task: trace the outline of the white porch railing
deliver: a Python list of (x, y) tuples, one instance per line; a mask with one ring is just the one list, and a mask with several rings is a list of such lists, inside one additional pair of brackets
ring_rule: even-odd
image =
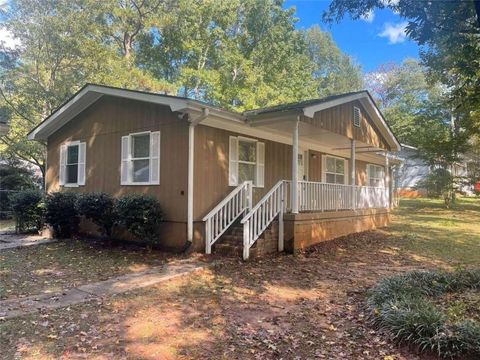
[(243, 258), (244, 260), (248, 259), (250, 248), (276, 217), (279, 216), (279, 234), (278, 247), (279, 251), (283, 251), (283, 214), (286, 209), (287, 187), (288, 185), (286, 181), (281, 180), (257, 203), (242, 220), (243, 228)]
[(299, 201), (299, 211), (332, 211), (358, 209), (377, 208), (384, 208), (388, 207), (388, 189), (380, 187), (354, 186), (338, 184), (332, 184), (316, 182), (303, 181), (299, 181), (298, 193)]
[(202, 219), (206, 225), (205, 231), (206, 253), (210, 255), (212, 246), (220, 237), (234, 222), (240, 216), (252, 208), (252, 181), (246, 181), (238, 186)]

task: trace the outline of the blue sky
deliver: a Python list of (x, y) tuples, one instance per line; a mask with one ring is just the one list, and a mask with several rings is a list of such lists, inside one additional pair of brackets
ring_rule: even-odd
[(296, 7), (296, 15), (299, 19), (297, 28), (307, 28), (317, 23), (324, 30), (332, 33), (333, 38), (341, 50), (354, 58), (366, 72), (375, 70), (381, 64), (392, 62), (400, 63), (405, 58), (409, 57), (418, 58), (418, 45), (404, 37), (403, 27), (407, 23), (396, 14), (389, 10), (375, 10), (368, 19), (352, 21), (347, 15), (340, 23), (329, 25), (323, 23), (321, 19), (322, 13), (329, 6), (330, 0), (286, 0), (284, 7)]

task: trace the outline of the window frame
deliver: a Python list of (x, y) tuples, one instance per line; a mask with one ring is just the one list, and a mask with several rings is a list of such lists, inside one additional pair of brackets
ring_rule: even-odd
[[(229, 182), (229, 186), (236, 186), (241, 185), (239, 168), (240, 164), (253, 165), (254, 167), (254, 180), (243, 180), (246, 181), (252, 181), (252, 186), (256, 188), (264, 188), (265, 186), (265, 142), (258, 139), (243, 136), (239, 135), (235, 136), (233, 135), (228, 138), (236, 138), (236, 159), (232, 159), (235, 163), (237, 180), (235, 184)], [(255, 148), (255, 162), (250, 161), (240, 160), (240, 142), (248, 142), (254, 144)], [(263, 173), (262, 178), (263, 183), (259, 185), (259, 180), (258, 176), (260, 167), (264, 167), (262, 168)], [(259, 143), (263, 147), (263, 164), (262, 161), (259, 157)], [(232, 161), (230, 149), (229, 150), (229, 162)], [(230, 140), (228, 144), (231, 144)]]
[[(250, 138), (239, 136), (237, 138), (237, 166), (238, 182), (240, 183), (244, 181), (240, 181), (240, 164), (251, 165), (255, 166), (254, 167), (254, 179), (252, 180), (243, 180), (246, 181), (252, 181), (252, 185), (256, 187), (257, 179), (258, 157), (257, 150), (257, 146), (258, 140)], [(241, 142), (253, 144), (255, 148), (255, 160), (254, 162), (242, 160), (240, 160), (240, 144)]]
[[(377, 164), (367, 164), (367, 186), (377, 188), (381, 188), (385, 187), (385, 167)], [(383, 175), (384, 176), (378, 177), (372, 177), (371, 175), (372, 171), (371, 169), (374, 168), (380, 168)], [(371, 185), (371, 180), (375, 180), (379, 181), (380, 185)]]
[[(132, 133), (124, 136), (128, 136), (128, 147), (127, 151), (128, 155), (127, 163), (128, 169), (127, 178), (128, 178), (127, 182), (121, 183), (121, 185), (126, 186), (137, 186), (156, 185), (160, 185), (159, 178), (158, 182), (150, 180), (152, 177), (152, 162), (153, 158), (155, 158), (152, 154), (151, 144), (152, 142), (152, 133), (155, 132), (148, 130), (150, 131), (144, 131)], [(146, 135), (149, 134), (149, 157), (143, 157), (133, 158), (133, 137), (140, 135)], [(145, 182), (133, 182), (133, 162), (137, 160), (149, 160), (149, 166), (148, 170), (149, 176), (149, 181)], [(160, 154), (158, 159), (160, 167)], [(158, 146), (161, 146), (160, 142)], [(123, 176), (120, 174), (120, 178)]]
[[(324, 183), (328, 184), (339, 185), (348, 185), (348, 160), (344, 158), (337, 156), (326, 154), (323, 157), (323, 163), (324, 161), (322, 179)], [(328, 158), (336, 159), (335, 160), (335, 162), (339, 160), (342, 160), (344, 164), (344, 172), (343, 174), (335, 172), (331, 172), (327, 170), (327, 164)], [(327, 174), (331, 174), (335, 175), (335, 179), (337, 175), (343, 175), (344, 177), (344, 182), (342, 183), (331, 183), (327, 182)], [(336, 165), (335, 163), (335, 167), (336, 169)]]
[[(80, 186), (78, 181), (79, 179), (78, 173), (79, 169), (80, 151), (80, 142), (78, 139), (77, 141), (73, 141), (64, 143), (65, 149), (65, 172), (64, 174), (65, 178), (64, 182), (63, 187), (78, 187)], [(67, 182), (68, 176), (68, 165), (75, 165), (73, 164), (69, 164), (68, 161), (68, 149), (69, 147), (73, 147), (76, 146), (78, 150), (78, 156), (76, 166), (77, 164), (77, 178), (75, 183), (69, 183)]]

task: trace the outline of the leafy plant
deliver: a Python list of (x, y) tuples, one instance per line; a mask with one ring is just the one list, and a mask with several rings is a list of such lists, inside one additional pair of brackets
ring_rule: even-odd
[(373, 323), (381, 328), (390, 332), (395, 340), (399, 342), (405, 342), (416, 345), (422, 351), (435, 351), (440, 357), (449, 358), (464, 356), (480, 356), (480, 324), (469, 319), (451, 323), (446, 314), (433, 303), (432, 299), (446, 293), (461, 292), (467, 289), (480, 289), (480, 269), (475, 270), (462, 270), (454, 272), (436, 272), (432, 271), (422, 272), (415, 271), (408, 273), (387, 278), (379, 282), (370, 292), (368, 306), (371, 312)]
[(102, 234), (110, 238), (112, 234), (112, 229), (116, 220), (115, 205), (115, 201), (113, 197), (105, 193), (85, 193), (79, 195), (76, 204), (78, 215), (83, 216), (98, 225)]
[(64, 238), (69, 238), (78, 231), (79, 219), (75, 206), (78, 195), (72, 192), (57, 192), (51, 194), (46, 197), (45, 202), (46, 211), (45, 214), (45, 220), (53, 229), (55, 237)]
[(41, 192), (37, 190), (24, 190), (26, 191), (19, 192), (13, 195), (11, 199), (12, 207), (19, 231), (24, 232), (31, 229), (40, 230), (43, 224), (44, 207), (43, 200), (43, 196)]
[(132, 234), (139, 239), (146, 242), (151, 245), (156, 243), (159, 241), (160, 231), (159, 226), (163, 219), (163, 213), (159, 202), (154, 198), (149, 196), (138, 194), (131, 194), (119, 198), (116, 203), (116, 212), (118, 215), (118, 223), (123, 226)]

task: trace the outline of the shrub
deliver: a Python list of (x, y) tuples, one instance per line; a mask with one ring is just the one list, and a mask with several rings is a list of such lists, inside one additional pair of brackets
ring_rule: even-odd
[(155, 198), (138, 194), (131, 194), (119, 198), (116, 203), (116, 212), (118, 216), (118, 223), (124, 226), (132, 234), (139, 239), (145, 241), (150, 245), (158, 242), (159, 236), (159, 226), (164, 217), (159, 203)]
[(79, 218), (75, 206), (77, 194), (72, 192), (57, 192), (47, 196), (45, 200), (45, 209), (46, 207), (45, 217), (46, 223), (52, 226), (55, 237), (64, 238), (69, 238), (78, 231)]
[(43, 196), (41, 192), (37, 190), (26, 190), (14, 194), (11, 199), (12, 208), (17, 224), (19, 232), (24, 232), (31, 229), (40, 230), (43, 224), (44, 207), (43, 200)]
[(377, 284), (370, 292), (368, 304), (374, 324), (390, 332), (395, 340), (399, 342), (407, 342), (418, 346), (421, 351), (434, 351), (440, 356), (446, 358), (465, 356), (472, 356), (478, 358), (480, 354), (480, 323), (468, 319), (453, 323), (449, 322), (445, 314), (434, 303), (432, 299), (445, 293), (462, 292), (469, 289), (474, 290), (480, 290), (480, 269), (476, 270), (462, 270), (454, 272), (420, 272), (416, 271), (384, 279)]
[(111, 237), (112, 233), (112, 229), (116, 219), (115, 212), (115, 199), (108, 194), (104, 193), (85, 193), (80, 195), (79, 195), (76, 203), (76, 207), (78, 214), (83, 216), (99, 226), (101, 234), (106, 236)]

